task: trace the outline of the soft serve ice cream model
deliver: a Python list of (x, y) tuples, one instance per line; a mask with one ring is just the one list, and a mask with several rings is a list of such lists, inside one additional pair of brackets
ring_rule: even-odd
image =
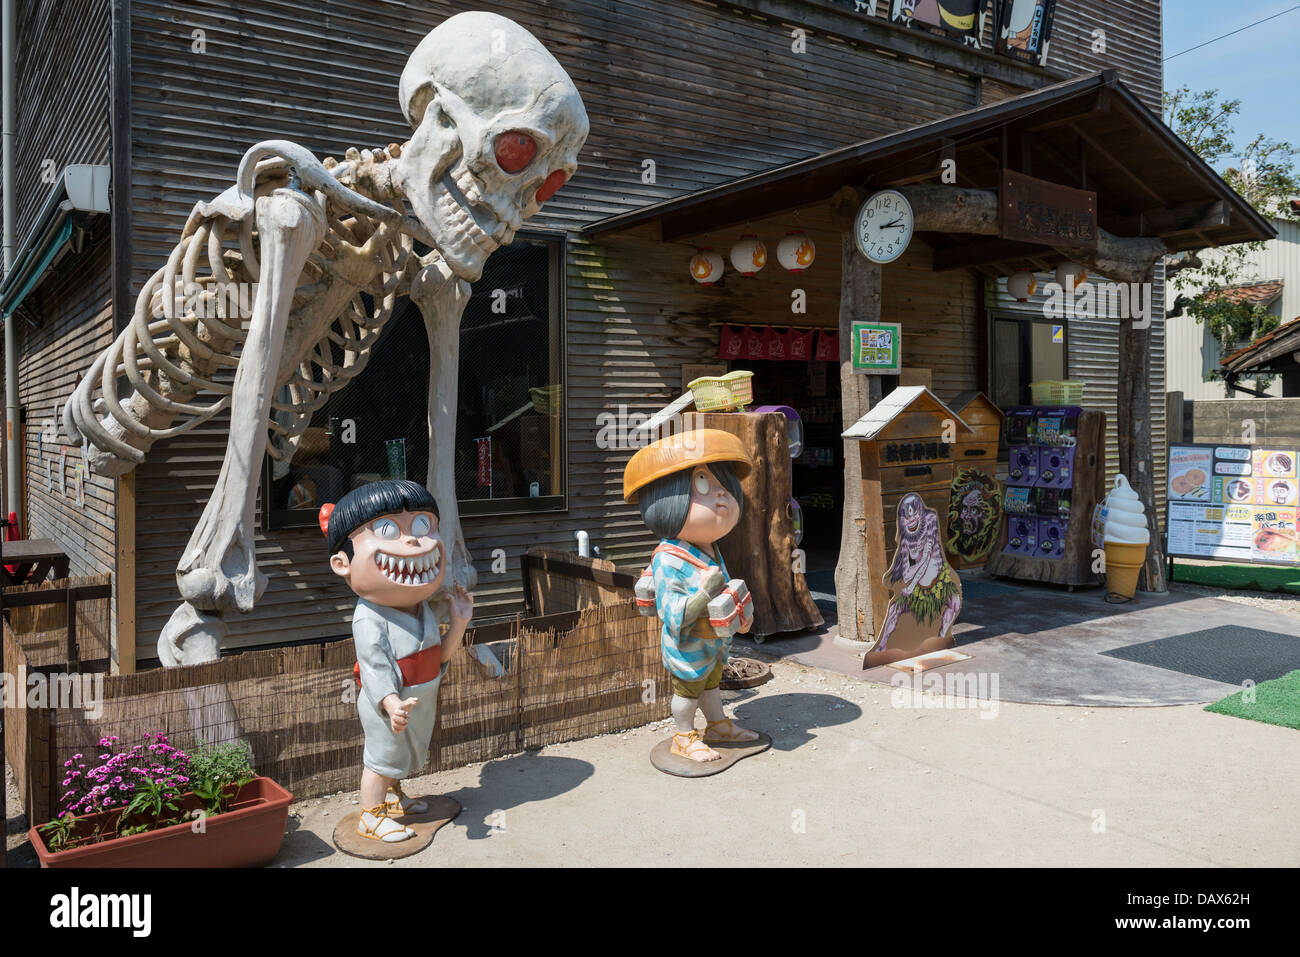
[(1129, 600), (1134, 597), (1140, 572), (1145, 561), (1150, 535), (1142, 502), (1123, 474), (1115, 476), (1114, 484), (1105, 501), (1105, 516), (1102, 535), (1105, 554), (1108, 593)]

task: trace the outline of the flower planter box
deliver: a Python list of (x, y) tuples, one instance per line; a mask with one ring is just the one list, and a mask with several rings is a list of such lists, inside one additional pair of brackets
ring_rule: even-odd
[[(57, 853), (49, 851), (37, 827), (27, 833), (43, 868), (134, 867), (199, 868), (260, 867), (273, 861), (283, 840), (292, 795), (269, 778), (259, 776), (240, 789), (225, 813), (205, 818), (203, 831), (196, 833), (190, 821), (139, 834), (68, 848)], [(98, 827), (114, 821), (119, 812), (109, 811), (79, 817), (76, 836), (89, 835)], [(177, 802), (185, 811), (203, 807), (201, 800), (188, 793)]]

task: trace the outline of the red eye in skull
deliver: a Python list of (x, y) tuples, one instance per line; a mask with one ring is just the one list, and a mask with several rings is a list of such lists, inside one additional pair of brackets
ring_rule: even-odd
[(543, 203), (550, 199), (564, 184), (567, 179), (566, 173), (562, 170), (556, 170), (550, 174), (536, 193), (536, 198), (538, 203)]
[(495, 159), (500, 167), (507, 173), (518, 173), (529, 164), (537, 153), (537, 143), (531, 135), (521, 131), (510, 131), (497, 135), (494, 145)]

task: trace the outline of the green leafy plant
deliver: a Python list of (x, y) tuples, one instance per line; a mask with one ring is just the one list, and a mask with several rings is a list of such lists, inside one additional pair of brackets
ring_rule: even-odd
[(118, 819), (118, 836), (128, 836), (165, 827), (180, 822), (180, 809), (175, 801), (176, 793), (171, 782), (150, 780), (139, 783), (129, 802)]
[(64, 850), (69, 844), (74, 834), (76, 821), (75, 816), (65, 811), (57, 818), (43, 825), (38, 828), (49, 850), (54, 853)]
[[(1293, 145), (1258, 134), (1235, 155), (1233, 117), (1240, 112), (1241, 100), (1219, 98), (1218, 90), (1193, 91), (1185, 86), (1163, 94), (1164, 122), (1207, 163), (1219, 170), (1224, 180), (1265, 216), (1278, 219), (1298, 218), (1289, 201), (1300, 193), (1300, 175), (1296, 171)], [(1263, 242), (1249, 242), (1214, 249), (1180, 253), (1166, 258), (1164, 271), (1177, 296), (1167, 314), (1170, 319), (1185, 312), (1205, 326), (1219, 345), (1222, 356), (1277, 327), (1279, 320), (1258, 304), (1236, 301), (1221, 290), (1254, 279), (1252, 258), (1264, 248)], [(1256, 378), (1255, 387), (1262, 391), (1271, 383), (1271, 376)], [(1222, 374), (1216, 368), (1206, 378), (1222, 380)], [(1225, 161), (1237, 159), (1236, 165), (1227, 165)], [(1233, 394), (1225, 382), (1225, 394)]]
[(190, 775), (192, 792), (205, 803), (205, 813), (210, 816), (224, 813), (230, 800), (243, 786), (257, 776), (252, 764), (251, 748), (246, 741), (236, 740), (218, 744), (201, 744), (191, 755)]

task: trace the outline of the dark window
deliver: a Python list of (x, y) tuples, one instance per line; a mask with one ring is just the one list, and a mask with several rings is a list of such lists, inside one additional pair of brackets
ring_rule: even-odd
[(1030, 382), (1046, 380), (1063, 380), (1067, 378), (1066, 352), (1068, 340), (1068, 328), (1065, 323), (999, 316), (993, 320), (993, 331), (991, 380), (994, 404), (1004, 410), (1012, 406), (1031, 404)]
[[(455, 455), (455, 481), (462, 514), (553, 510), (565, 508), (564, 371), (562, 279), (564, 258), (563, 239), (521, 235), (491, 256), (464, 312), (460, 326), (459, 397)], [(315, 525), (320, 504), (336, 501), (351, 488), (384, 478), (426, 479), (428, 460), (427, 422), (429, 353), (423, 318), (415, 304), (402, 299), (385, 325), (363, 371), (316, 411), (290, 462), (268, 460), (262, 498), (269, 528)]]

